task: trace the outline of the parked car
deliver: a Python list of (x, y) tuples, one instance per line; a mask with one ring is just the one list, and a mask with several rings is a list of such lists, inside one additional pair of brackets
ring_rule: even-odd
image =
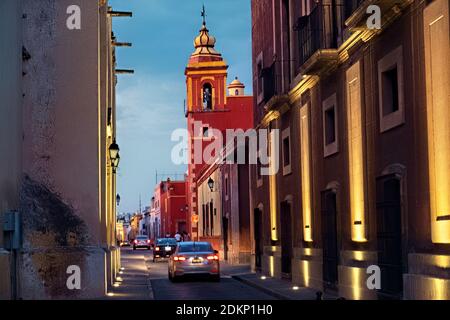
[(161, 239), (157, 239), (154, 245), (153, 254), (153, 262), (155, 262), (159, 259), (164, 258), (169, 258), (174, 252), (178, 244), (175, 238), (159, 238)]
[(134, 241), (133, 242), (133, 250), (135, 250), (138, 248), (145, 248), (149, 250), (151, 249), (150, 239), (148, 239), (148, 236), (144, 235), (138, 235)]
[(120, 246), (123, 247), (128, 247), (130, 246), (130, 242), (128, 240), (124, 240), (120, 242)]
[(208, 275), (213, 281), (220, 281), (220, 265), (218, 251), (213, 249), (212, 243), (206, 242), (179, 242), (174, 254), (170, 257), (168, 267), (168, 276), (171, 281), (177, 281), (181, 276), (193, 274)]

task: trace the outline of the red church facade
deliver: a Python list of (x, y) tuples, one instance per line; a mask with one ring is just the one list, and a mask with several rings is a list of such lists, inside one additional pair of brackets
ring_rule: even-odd
[[(244, 85), (236, 79), (227, 87), (227, 74), (228, 64), (214, 48), (216, 40), (210, 35), (205, 22), (194, 42), (195, 50), (191, 56), (185, 71), (187, 92), (187, 103), (186, 114), (189, 137), (188, 149), (189, 153), (187, 187), (187, 200), (189, 212), (188, 227), (194, 240), (200, 239), (198, 227), (202, 219), (198, 196), (199, 179), (212, 165), (213, 160), (219, 155), (214, 152), (209, 152), (213, 146), (224, 146), (226, 142), (226, 129), (241, 129), (245, 130), (253, 128), (253, 97), (244, 95)], [(221, 217), (217, 217), (218, 231), (217, 237), (221, 239)]]

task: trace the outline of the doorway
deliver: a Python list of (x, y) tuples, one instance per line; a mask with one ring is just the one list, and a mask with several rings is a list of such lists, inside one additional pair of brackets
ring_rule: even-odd
[(380, 299), (401, 299), (403, 292), (402, 252), (401, 203), (401, 186), (400, 179), (395, 175), (389, 175), (377, 179), (377, 240), (378, 262), (381, 272), (381, 289), (378, 291)]
[(282, 274), (286, 277), (290, 277), (291, 273), (292, 261), (292, 227), (291, 208), (291, 204), (286, 201), (281, 203), (281, 213), (280, 217), (281, 233), (281, 266), (281, 270)]
[(263, 244), (263, 240), (262, 233), (263, 235), (262, 220), (262, 212), (259, 208), (255, 208), (254, 211), (254, 228), (255, 260), (255, 267), (256, 271), (261, 271), (262, 267), (262, 262)]
[(337, 226), (336, 193), (332, 190), (327, 190), (321, 193), (322, 213), (322, 230), (323, 252), (323, 277), (324, 289), (337, 290), (338, 278), (338, 262), (339, 256), (338, 249)]

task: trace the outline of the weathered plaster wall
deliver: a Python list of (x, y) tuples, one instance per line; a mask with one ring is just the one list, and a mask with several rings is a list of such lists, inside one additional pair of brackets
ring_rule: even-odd
[[(104, 296), (105, 290), (105, 253), (102, 246), (100, 216), (99, 142), (98, 5), (97, 1), (83, 0), (23, 0), (23, 43), (31, 58), (24, 63), (24, 83), (23, 178), (21, 198), (21, 209), (23, 213), (24, 245), (21, 262), (21, 296), (26, 299), (59, 298), (83, 298)], [(67, 7), (75, 4), (81, 7), (81, 30), (70, 30), (66, 27)], [(66, 268), (71, 265), (78, 265), (81, 269), (81, 290), (68, 290)]]
[[(20, 2), (13, 0), (1, 0), (0, 5), (0, 221), (5, 211), (10, 210), (17, 210), (19, 205), (19, 195), (21, 168), (21, 95), (22, 65), (21, 34)], [(10, 253), (3, 249), (3, 223), (0, 224), (0, 299), (7, 299), (11, 297), (10, 276)]]

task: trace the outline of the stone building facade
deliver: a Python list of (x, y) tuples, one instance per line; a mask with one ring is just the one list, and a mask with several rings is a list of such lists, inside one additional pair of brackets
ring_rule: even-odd
[[(255, 122), (260, 128), (279, 129), (279, 154), (280, 170), (273, 176), (260, 176), (257, 165), (251, 172), (252, 242), (253, 267), (271, 276), (289, 278), (294, 283), (325, 291), (350, 299), (400, 298), (407, 299), (450, 299), (450, 238), (449, 211), (450, 161), (449, 60), (449, 4), (447, 0), (407, 0), (403, 1), (351, 0), (346, 1), (254, 0), (252, 4), (253, 64), (255, 107)], [(381, 289), (371, 291), (366, 284), (368, 267), (379, 266), (381, 273)], [(373, 15), (378, 9), (381, 17), (379, 28), (374, 24)]]
[[(115, 39), (113, 35), (111, 10), (106, 0), (39, 0), (5, 0), (0, 3), (0, 19), (2, 26), (0, 33), (0, 61), (2, 73), (0, 84), (0, 117), (2, 132), (0, 140), (1, 159), (0, 180), (0, 213), (3, 217), (7, 211), (17, 211), (20, 215), (22, 242), (17, 250), (4, 250), (4, 232), (0, 224), (0, 262), (2, 273), (0, 283), (0, 298), (30, 299), (103, 298), (114, 282), (120, 267), (120, 259), (116, 244), (116, 176), (107, 150), (116, 138), (115, 95), (116, 78)], [(81, 290), (71, 290), (66, 286), (68, 268), (71, 264), (80, 267)]]

